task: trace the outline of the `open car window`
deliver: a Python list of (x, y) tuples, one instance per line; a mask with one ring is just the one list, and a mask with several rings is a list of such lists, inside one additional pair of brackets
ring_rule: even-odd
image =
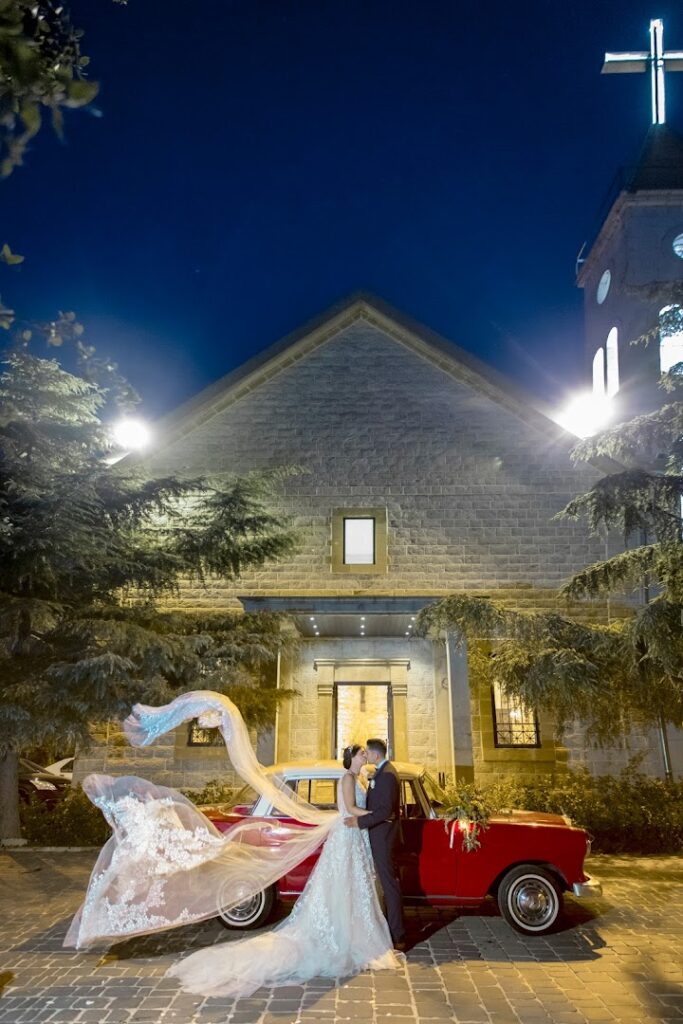
[(234, 807), (239, 808), (240, 812), (244, 814), (253, 814), (258, 798), (254, 790), (248, 785), (243, 785), (237, 792), (230, 802), (230, 808)]
[(298, 796), (319, 809), (326, 810), (332, 810), (337, 808), (337, 797), (336, 792), (337, 780), (328, 778), (318, 779), (298, 779), (296, 791)]
[(402, 779), (400, 796), (401, 802), (401, 816), (408, 819), (423, 818), (426, 816), (422, 796), (417, 783), (411, 779)]
[[(303, 778), (297, 779), (278, 780), (290, 793), (321, 810), (337, 810), (337, 778)], [(276, 817), (290, 817), (290, 815), (283, 812), (274, 807), (269, 813)]]

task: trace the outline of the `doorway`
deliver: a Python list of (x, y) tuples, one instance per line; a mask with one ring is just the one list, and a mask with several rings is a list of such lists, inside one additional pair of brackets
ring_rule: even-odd
[(334, 690), (334, 747), (335, 757), (341, 759), (343, 749), (350, 744), (364, 744), (369, 737), (382, 738), (387, 744), (389, 757), (393, 757), (393, 724), (391, 686), (387, 683), (354, 682), (352, 683), (336, 683)]

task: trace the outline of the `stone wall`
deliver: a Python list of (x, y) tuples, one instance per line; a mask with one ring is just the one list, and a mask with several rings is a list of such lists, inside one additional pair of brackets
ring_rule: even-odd
[[(594, 469), (573, 467), (569, 457), (570, 439), (561, 439), (551, 426), (543, 433), (485, 394), (453, 378), (366, 320), (360, 320), (220, 411), (150, 460), (155, 472), (235, 472), (298, 465), (303, 474), (284, 482), (281, 510), (292, 517), (302, 536), (296, 555), (247, 574), (235, 586), (185, 587), (182, 600), (196, 606), (216, 607), (242, 595), (341, 595), (442, 594), (460, 591), (513, 591), (519, 588), (555, 589), (574, 569), (604, 555), (604, 548), (579, 524), (551, 521), (564, 504), (598, 476)], [(336, 574), (331, 571), (331, 515), (336, 508), (380, 505), (388, 508), (388, 570), (386, 574)]]
[(136, 775), (160, 785), (181, 789), (201, 789), (208, 782), (215, 779), (227, 786), (242, 786), (241, 782), (234, 772), (224, 746), (208, 747), (191, 747), (187, 745), (187, 726), (181, 726), (173, 732), (158, 739), (149, 747), (133, 748), (127, 742), (119, 723), (113, 722), (97, 731), (95, 742), (91, 750), (77, 756), (74, 769), (74, 782), (81, 782), (85, 776), (93, 772), (117, 776)]

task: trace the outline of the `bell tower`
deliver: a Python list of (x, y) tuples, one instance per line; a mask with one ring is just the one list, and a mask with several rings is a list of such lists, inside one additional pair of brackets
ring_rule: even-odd
[[(609, 208), (593, 240), (585, 247), (577, 265), (577, 283), (584, 291), (586, 362), (595, 397), (607, 397), (613, 406), (610, 422), (618, 422), (653, 408), (662, 402), (658, 384), (660, 373), (683, 359), (683, 316), (679, 324), (678, 307), (683, 315), (683, 138), (665, 123), (664, 72), (683, 70), (683, 52), (664, 52), (660, 20), (650, 24), (650, 53), (606, 54), (603, 72), (649, 71), (652, 91), (652, 122), (636, 162), (618, 173), (611, 190)], [(649, 332), (648, 346), (630, 343)]]

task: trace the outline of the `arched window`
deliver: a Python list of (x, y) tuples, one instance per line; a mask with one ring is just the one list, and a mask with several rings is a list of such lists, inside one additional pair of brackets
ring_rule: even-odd
[(667, 305), (660, 310), (659, 315), (660, 341), (659, 351), (660, 357), (660, 372), (664, 373), (677, 364), (683, 362), (683, 308), (679, 305)]
[(606, 393), (609, 398), (613, 397), (619, 391), (619, 365), (618, 342), (618, 329), (614, 326), (609, 332), (606, 343)]
[(600, 347), (596, 352), (593, 361), (593, 393), (595, 397), (600, 398), (605, 397), (605, 355), (604, 348)]

